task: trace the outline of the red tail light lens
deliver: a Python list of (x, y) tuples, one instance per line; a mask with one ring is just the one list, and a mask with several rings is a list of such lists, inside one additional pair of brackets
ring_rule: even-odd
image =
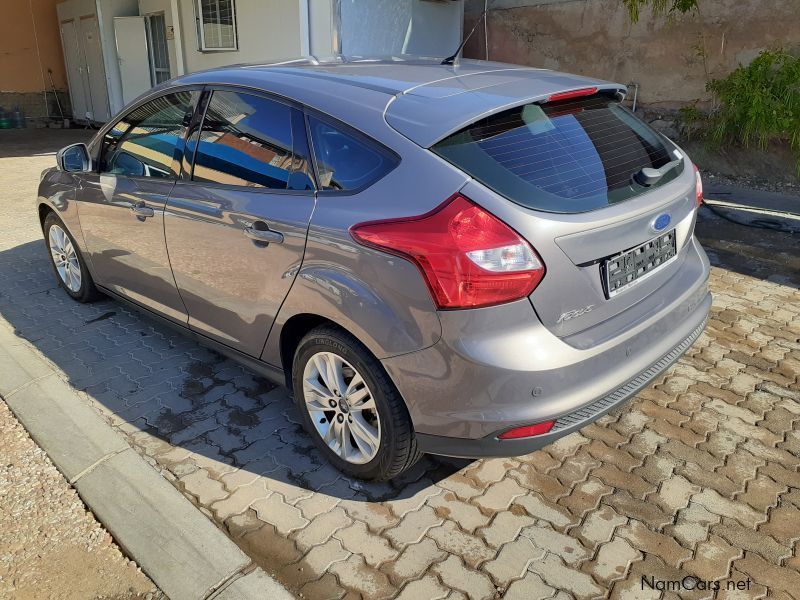
[(555, 421), (547, 421), (541, 423), (519, 427), (504, 432), (497, 437), (500, 439), (514, 439), (530, 437), (547, 433), (551, 430), (554, 425)]
[(534, 249), (505, 223), (461, 195), (457, 194), (430, 213), (416, 217), (364, 223), (351, 227), (351, 235), (359, 243), (409, 259), (416, 264), (422, 273), (438, 307), (442, 309), (473, 308), (494, 305), (519, 299), (529, 295), (542, 279), (545, 272), (544, 266)]
[(703, 187), (702, 178), (698, 167), (694, 164), (694, 168), (696, 183), (696, 202), (698, 207), (702, 205), (703, 201)]

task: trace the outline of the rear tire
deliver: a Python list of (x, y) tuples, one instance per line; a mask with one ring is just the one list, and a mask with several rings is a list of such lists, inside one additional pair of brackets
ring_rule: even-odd
[(306, 429), (316, 445), (329, 462), (348, 476), (365, 480), (381, 481), (391, 479), (413, 466), (422, 455), (418, 450), (411, 420), (404, 402), (380, 363), (355, 336), (335, 327), (323, 326), (310, 331), (300, 342), (294, 356), (292, 375), (295, 401)]
[(98, 299), (102, 296), (95, 286), (83, 256), (73, 237), (64, 224), (53, 212), (49, 212), (45, 218), (43, 228), (46, 247), (59, 285), (73, 299), (82, 303), (88, 303)]

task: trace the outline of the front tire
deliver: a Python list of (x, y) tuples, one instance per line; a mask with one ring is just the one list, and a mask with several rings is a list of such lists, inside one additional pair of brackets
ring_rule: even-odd
[(380, 363), (355, 337), (335, 327), (324, 326), (312, 330), (300, 341), (294, 357), (292, 376), (295, 400), (306, 429), (323, 455), (338, 469), (349, 476), (366, 480), (388, 480), (402, 473), (418, 461), (420, 457), (410, 418), (405, 404)]
[(95, 286), (84, 259), (74, 239), (63, 223), (54, 213), (50, 212), (46, 216), (43, 226), (45, 241), (58, 282), (70, 297), (79, 302), (84, 303), (91, 302), (99, 298), (100, 294)]

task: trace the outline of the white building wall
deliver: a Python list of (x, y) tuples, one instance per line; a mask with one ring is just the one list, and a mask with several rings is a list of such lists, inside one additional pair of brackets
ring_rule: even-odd
[(232, 51), (200, 52), (199, 47), (198, 34), (196, 24), (196, 0), (179, 0), (179, 5), (185, 63), (187, 72), (191, 72), (238, 63), (269, 62), (301, 56), (300, 4), (298, 0), (236, 0), (236, 16), (239, 50)]
[(123, 107), (123, 97), (118, 60), (116, 50), (113, 18), (117, 16), (132, 16), (138, 14), (138, 5), (137, 0), (68, 0), (57, 5), (57, 12), (60, 21), (71, 19), (79, 19), (83, 16), (92, 15), (97, 15), (100, 32), (109, 106), (112, 114)]
[(339, 0), (341, 15), (342, 53), (347, 56), (371, 56), (410, 54), (422, 56), (446, 57), (453, 53), (460, 43), (463, 24), (463, 1), (401, 0)]

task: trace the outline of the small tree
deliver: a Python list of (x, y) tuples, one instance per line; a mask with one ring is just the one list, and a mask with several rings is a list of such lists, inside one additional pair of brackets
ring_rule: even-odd
[(763, 50), (748, 66), (740, 66), (725, 78), (711, 81), (707, 88), (719, 99), (720, 107), (711, 115), (711, 139), (717, 143), (734, 140), (748, 146), (755, 142), (763, 150), (774, 140), (787, 140), (797, 159), (797, 170), (800, 175), (800, 55), (783, 50)]
[(643, 7), (651, 6), (654, 15), (673, 15), (677, 13), (685, 13), (698, 10), (698, 0), (621, 0), (628, 11), (631, 22), (637, 22), (640, 17), (640, 12)]

